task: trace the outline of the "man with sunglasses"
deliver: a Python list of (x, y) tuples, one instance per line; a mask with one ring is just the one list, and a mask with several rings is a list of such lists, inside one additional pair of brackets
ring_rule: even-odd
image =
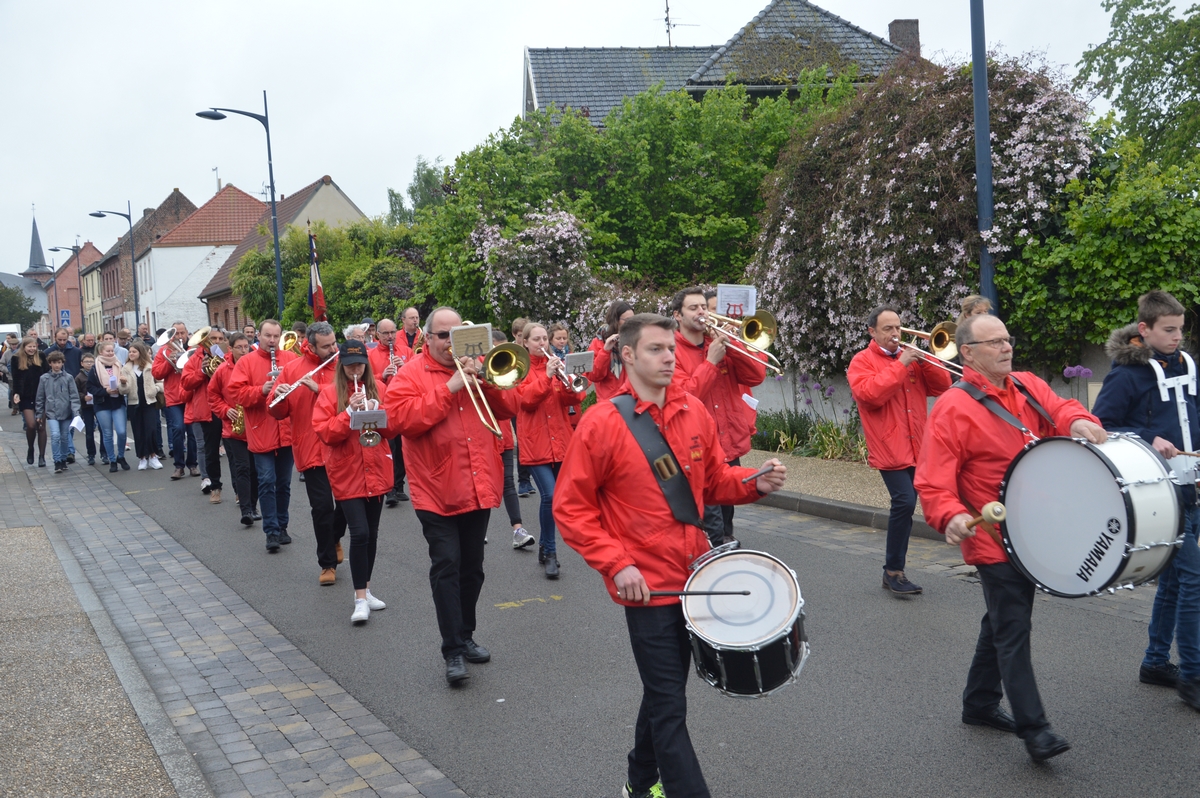
[[(947, 543), (961, 545), (964, 562), (976, 566), (987, 606), (963, 695), (963, 723), (984, 725), (1021, 736), (1033, 761), (1038, 763), (1069, 750), (1067, 741), (1052, 731), (1044, 713), (1033, 672), (1030, 645), (1034, 584), (1011, 564), (995, 528), (984, 522), (973, 528), (967, 526), (985, 503), (999, 499), (999, 486), (1010, 463), (1030, 439), (1012, 422), (1017, 421), (1038, 437), (1064, 434), (1102, 444), (1108, 434), (1078, 401), (1058, 397), (1045, 382), (1030, 372), (1012, 372), (1013, 343), (1003, 322), (991, 315), (970, 316), (957, 328), (956, 341), (963, 363), (964, 376), (934, 404), (918, 461), (915, 481), (927, 522), (946, 536)], [(1008, 421), (983, 403), (988, 398), (1014, 418)], [(1000, 700), (1006, 693), (1013, 711), (1012, 716), (1000, 708)]]

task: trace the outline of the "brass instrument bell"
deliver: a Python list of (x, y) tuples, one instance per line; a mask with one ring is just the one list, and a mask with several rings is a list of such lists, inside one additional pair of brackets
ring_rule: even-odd
[(279, 348), (288, 351), (299, 354), (300, 350), (300, 335), (294, 331), (289, 330), (283, 333), (280, 339)]

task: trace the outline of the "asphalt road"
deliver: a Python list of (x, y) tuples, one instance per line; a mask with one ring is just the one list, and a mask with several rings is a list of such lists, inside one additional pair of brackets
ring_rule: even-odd
[[(796, 570), (805, 596), (812, 655), (797, 684), (763, 701), (727, 699), (695, 677), (689, 688), (690, 730), (712, 792), (718, 796), (948, 795), (1009, 796), (1194, 795), (1200, 782), (1199, 717), (1170, 691), (1137, 683), (1137, 668), (1146, 640), (1146, 624), (1081, 609), (1064, 600), (1037, 603), (1034, 623), (1033, 660), (1049, 719), (1075, 748), (1044, 766), (1033, 766), (1016, 737), (960, 724), (961, 692), (984, 605), (978, 585), (942, 576), (922, 576), (926, 594), (915, 600), (897, 600), (880, 590), (877, 564), (864, 557), (818, 547), (791, 536), (738, 527), (745, 547), (771, 552)], [(334, 587), (320, 588), (304, 486), (294, 480), (290, 533), (296, 542), (276, 555), (265, 554), (260, 528), (242, 529), (229, 487), (225, 504), (210, 506), (193, 478), (170, 483), (166, 470), (112, 474), (113, 482), (377, 716), (472, 796), (617, 796), (622, 785), (641, 690), (620, 610), (608, 600), (598, 576), (561, 544), (562, 579), (546, 581), (531, 551), (514, 552), (503, 510), (494, 512), (476, 639), (493, 651), (492, 663), (472, 666), (468, 686), (451, 690), (444, 681), (424, 541), (409, 503), (384, 512), (372, 591), (390, 605), (362, 627), (351, 627), (352, 593), (347, 562)], [(526, 523), (536, 533), (537, 498), (522, 500)]]

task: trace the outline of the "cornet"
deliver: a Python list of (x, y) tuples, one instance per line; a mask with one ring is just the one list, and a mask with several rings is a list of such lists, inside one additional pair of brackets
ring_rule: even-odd
[[(557, 375), (565, 387), (574, 392), (578, 393), (582, 393), (586, 391), (589, 385), (587, 378), (582, 375), (569, 375), (566, 373), (565, 364), (561, 362), (556, 370)], [(549, 359), (551, 356), (543, 346), (542, 353)]]
[[(359, 437), (359, 441), (362, 446), (368, 448), (378, 446), (383, 439), (377, 431), (377, 425), (373, 423), (363, 424), (362, 431)], [(353, 376), (353, 382), (354, 394), (358, 394), (359, 390), (359, 384), (357, 376)], [(369, 404), (371, 400), (367, 400), (367, 409), (370, 409)]]

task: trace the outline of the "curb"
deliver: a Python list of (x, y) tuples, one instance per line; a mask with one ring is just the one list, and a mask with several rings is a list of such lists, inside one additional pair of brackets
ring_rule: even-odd
[[(796, 492), (786, 491), (778, 491), (759, 498), (756, 504), (830, 519), (845, 523), (885, 530), (888, 526), (889, 510), (813, 496), (807, 496)], [(922, 516), (914, 516), (912, 531), (913, 536), (941, 542), (945, 539), (925, 522)]]

